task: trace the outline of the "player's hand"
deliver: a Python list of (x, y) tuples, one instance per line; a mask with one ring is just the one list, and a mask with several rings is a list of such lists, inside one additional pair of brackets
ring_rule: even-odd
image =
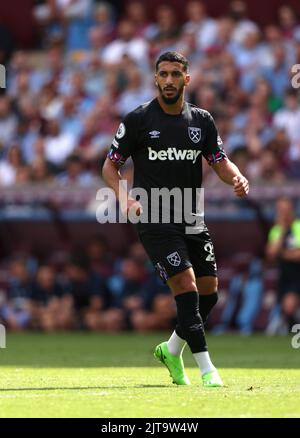
[(247, 179), (245, 177), (241, 176), (234, 176), (233, 179), (234, 191), (236, 195), (237, 196), (242, 198), (247, 196), (249, 192), (249, 183)]
[(128, 218), (129, 213), (131, 212), (137, 216), (139, 216), (143, 213), (143, 209), (141, 203), (135, 199), (128, 197), (127, 200), (127, 202), (121, 203), (121, 210), (124, 217)]

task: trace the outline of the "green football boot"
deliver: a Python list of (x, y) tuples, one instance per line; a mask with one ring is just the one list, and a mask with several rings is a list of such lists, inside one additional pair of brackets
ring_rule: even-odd
[(155, 357), (162, 363), (166, 366), (169, 372), (174, 384), (179, 385), (190, 385), (190, 381), (185, 372), (184, 367), (182, 356), (176, 356), (172, 354), (168, 351), (167, 342), (164, 342), (156, 346), (154, 353), (154, 357)]
[(217, 370), (209, 372), (208, 372), (202, 375), (202, 380), (204, 388), (205, 387), (222, 387), (223, 385), (223, 383), (219, 375)]

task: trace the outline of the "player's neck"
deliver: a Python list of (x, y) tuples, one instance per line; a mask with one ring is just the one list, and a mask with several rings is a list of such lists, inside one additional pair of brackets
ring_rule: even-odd
[(184, 102), (184, 94), (182, 94), (179, 98), (176, 103), (172, 104), (167, 104), (165, 103), (160, 95), (158, 95), (157, 99), (159, 104), (165, 113), (172, 115), (176, 115), (180, 114), (183, 108)]

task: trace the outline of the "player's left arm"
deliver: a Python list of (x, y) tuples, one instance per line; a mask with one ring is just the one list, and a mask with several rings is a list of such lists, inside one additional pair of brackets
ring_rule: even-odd
[(249, 183), (247, 179), (241, 173), (238, 168), (233, 162), (227, 158), (220, 161), (210, 165), (221, 180), (226, 183), (234, 186), (234, 190), (235, 194), (239, 197), (244, 197), (248, 195), (249, 191)]
[(249, 182), (241, 173), (236, 165), (228, 158), (224, 149), (222, 140), (218, 132), (212, 116), (208, 113), (206, 113), (206, 119), (207, 123), (206, 128), (206, 133), (203, 151), (203, 155), (204, 157), (217, 174), (221, 180), (230, 185), (233, 185), (235, 194), (239, 197), (244, 197), (248, 195), (249, 191)]

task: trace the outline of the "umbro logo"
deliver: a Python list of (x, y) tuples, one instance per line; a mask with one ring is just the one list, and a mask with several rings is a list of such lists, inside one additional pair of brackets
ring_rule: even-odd
[(150, 132), (149, 131), (150, 137), (151, 138), (159, 138), (160, 134), (160, 132), (155, 130), (154, 130)]

